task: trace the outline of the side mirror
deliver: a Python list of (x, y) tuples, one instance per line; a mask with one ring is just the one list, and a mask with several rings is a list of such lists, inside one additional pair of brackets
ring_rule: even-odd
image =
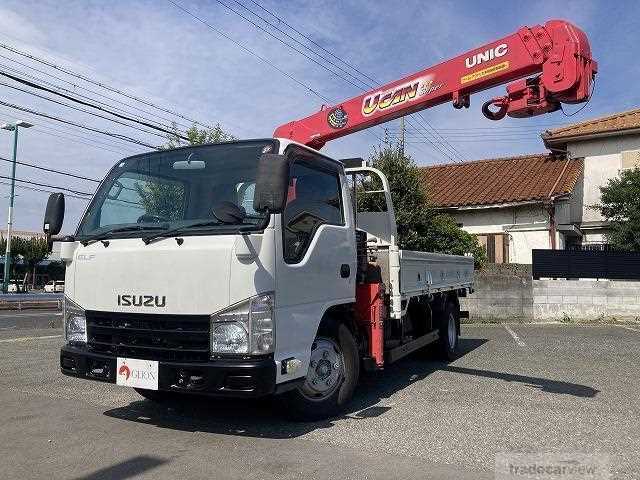
[(49, 197), (46, 208), (43, 225), (43, 230), (48, 239), (53, 235), (57, 235), (60, 231), (63, 224), (65, 208), (65, 199), (63, 193), (52, 193)]
[(289, 180), (289, 166), (287, 158), (283, 155), (271, 154), (263, 154), (259, 160), (253, 205), (255, 212), (261, 212), (280, 213), (283, 211), (286, 204)]

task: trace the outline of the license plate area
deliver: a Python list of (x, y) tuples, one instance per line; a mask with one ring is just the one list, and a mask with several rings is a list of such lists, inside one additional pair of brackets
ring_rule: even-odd
[(159, 368), (158, 361), (146, 360), (118, 357), (116, 369), (116, 385), (153, 390), (158, 390), (158, 374)]

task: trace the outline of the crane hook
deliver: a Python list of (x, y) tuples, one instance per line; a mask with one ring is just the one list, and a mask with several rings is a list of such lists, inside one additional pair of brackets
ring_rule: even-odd
[[(492, 99), (486, 102), (482, 106), (482, 113), (487, 119), (496, 121), (502, 119), (506, 116), (509, 104), (507, 99), (503, 97)], [(499, 106), (499, 108), (496, 112), (489, 108), (493, 105)]]

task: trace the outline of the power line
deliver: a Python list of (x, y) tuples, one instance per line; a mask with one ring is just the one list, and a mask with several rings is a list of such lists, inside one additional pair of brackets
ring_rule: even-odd
[(160, 148), (132, 138), (125, 135), (115, 133), (90, 127), (77, 123), (47, 114), (29, 109), (25, 107), (21, 107), (13, 104), (2, 101), (0, 101), (0, 104), (8, 107), (14, 109), (32, 114), (84, 129), (112, 137), (117, 138), (153, 149), (159, 150)]
[[(479, 139), (488, 138), (516, 138), (527, 137), (531, 138), (540, 136), (540, 132), (529, 132), (509, 133), (505, 133), (498, 132), (494, 133), (489, 133), (483, 134), (479, 133), (463, 134), (457, 134), (450, 137), (450, 139), (468, 139), (481, 138)], [(420, 132), (407, 132), (404, 136), (415, 137), (420, 136)]]
[[(348, 82), (353, 86), (361, 90), (363, 85), (357, 85), (346, 79), (313, 58), (309, 57), (304, 53), (262, 27), (232, 8), (221, 0), (215, 0), (229, 10), (254, 26), (306, 58), (341, 79)], [(365, 90), (368, 86), (351, 73), (345, 70), (309, 47), (293, 37), (281, 29), (276, 25), (274, 25), (243, 4), (235, 0), (235, 2), (250, 13), (255, 16), (299, 45), (308, 51), (318, 56), (323, 60), (351, 77), (362, 84), (365, 84)]]
[[(141, 108), (91, 89), (45, 71), (28, 64), (21, 62), (13, 58), (0, 54), (0, 58), (7, 60), (34, 71), (55, 79), (69, 85), (75, 89), (79, 89), (90, 93), (127, 107), (136, 111), (142, 112), (153, 117), (163, 120), (184, 128), (189, 128), (189, 125), (184, 124), (158, 114)], [(80, 94), (76, 91), (72, 91), (43, 79), (16, 69), (0, 64), (1, 67), (35, 80), (39, 81), (59, 89), (103, 104), (127, 113), (132, 113), (125, 110), (88, 96)], [(157, 123), (168, 127), (169, 125), (155, 121)], [(150, 120), (141, 116), (139, 118)]]
[[(91, 196), (94, 194), (75, 190), (64, 187), (57, 186), (53, 185), (40, 183), (22, 179), (15, 178), (15, 181), (25, 183), (42, 187), (64, 190), (70, 192), (74, 194)], [(11, 180), (11, 177), (5, 176), (0, 175), (0, 178)]]
[[(316, 60), (309, 58), (309, 57), (278, 37), (267, 31), (230, 7), (220, 0), (216, 0), (216, 1), (241, 17), (269, 35), (301, 54), (315, 63), (319, 64)], [(308, 50), (312, 51), (312, 50), (293, 38), (277, 26), (274, 25), (251, 9), (236, 0), (235, 1), (245, 9), (275, 29), (283, 33), (288, 37), (307, 48)], [(372, 85), (371, 83), (358, 79), (366, 88), (375, 88), (379, 84), (376, 80), (357, 69), (347, 62), (341, 59), (343, 63), (349, 66), (366, 78), (374, 82), (376, 85)], [(282, 20), (276, 15), (263, 7), (253, 0), (250, 1), (255, 4), (271, 15), (291, 28), (288, 24)], [(419, 114), (418, 114), (421, 120), (427, 124), (446, 144), (446, 139), (437, 133), (436, 129), (423, 117)], [(337, 74), (333, 71), (322, 65), (321, 66), (339, 78), (355, 86), (352, 82)], [(453, 146), (449, 145), (449, 148), (453, 153), (463, 159), (463, 155), (457, 150)], [(438, 149), (437, 150), (433, 144), (435, 150), (451, 159), (453, 158), (445, 151)], [(319, 57), (333, 65), (336, 64), (316, 52), (313, 52)], [(310, 38), (294, 29), (298, 33), (308, 40), (314, 43)], [(425, 132), (432, 135), (427, 128), (425, 128)], [(354, 78), (357, 78), (354, 74), (348, 74)], [(334, 54), (330, 54), (336, 58), (340, 58)], [(329, 51), (321, 46), (323, 50), (328, 52)]]
[[(120, 155), (124, 155), (128, 156), (132, 154), (132, 152), (124, 150), (118, 150), (112, 149), (101, 145), (105, 144), (93, 143), (89, 141), (84, 141), (72, 138), (64, 134), (73, 135), (72, 133), (51, 129), (53, 131), (37, 126), (33, 129), (46, 135), (65, 140), (71, 142), (85, 145), (90, 147), (107, 151)], [(1, 121), (6, 122), (11, 121), (4, 118), (0, 120)], [(82, 138), (87, 138), (83, 137), (76, 135), (77, 137)], [(105, 145), (111, 145), (110, 143)]]
[[(237, 0), (233, 1), (254, 16), (258, 18), (274, 29), (281, 33), (306, 50), (339, 70), (351, 78), (346, 78), (319, 62), (315, 59), (310, 57), (303, 52), (257, 24), (221, 0), (215, 0), (220, 4), (244, 20), (265, 33), (317, 65), (326, 70), (339, 79), (345, 81), (359, 90), (366, 90), (373, 87), (371, 85), (363, 81), (353, 74), (298, 40), (251, 9)], [(373, 133), (373, 131), (366, 132), (372, 134), (379, 142), (383, 140)], [(352, 78), (360, 84), (353, 83)]]
[(183, 119), (191, 123), (194, 123), (210, 129), (211, 126), (185, 116), (172, 110), (157, 105), (145, 99), (132, 95), (86, 76), (63, 67), (59, 66), (54, 63), (17, 49), (14, 47), (0, 43), (0, 48), (2, 48), (45, 65), (56, 70), (77, 78), (128, 98), (144, 104), (151, 107), (165, 112)]
[[(496, 132), (501, 133), (535, 132), (541, 132), (546, 127), (543, 125), (538, 127), (528, 127), (524, 126), (516, 127), (515, 126), (507, 127), (498, 126), (492, 127), (474, 127), (462, 128), (440, 129), (440, 131), (446, 132), (450, 132), (449, 135), (464, 135), (469, 132), (488, 133)], [(391, 127), (388, 131), (397, 133), (400, 129)], [(555, 124), (559, 126), (567, 124)], [(552, 125), (545, 125), (550, 126)]]
[[(483, 135), (483, 134), (457, 135), (450, 137), (452, 139), (468, 139), (481, 138), (479, 139), (488, 138), (516, 138), (527, 137), (531, 138), (535, 137), (539, 137), (539, 133), (537, 136), (535, 133), (522, 132), (524, 133), (504, 134), (498, 134), (500, 133), (492, 134), (488, 133)], [(406, 133), (405, 136), (418, 138), (420, 136), (419, 132), (414, 133)]]
[[(69, 129), (56, 129), (51, 126), (53, 122), (47, 120), (33, 115), (37, 120), (38, 124), (33, 128), (38, 131), (53, 136), (66, 139), (73, 142), (80, 143), (119, 154), (130, 155), (140, 151), (127, 143), (112, 143), (103, 140), (81, 135), (76, 132)], [(14, 113), (4, 107), (0, 107), (0, 111), (9, 117), (13, 117)], [(82, 140), (74, 140), (64, 135), (70, 135)], [(28, 114), (25, 119), (29, 120), (32, 115)], [(115, 139), (121, 142), (126, 142), (121, 139)], [(12, 121), (6, 119), (5, 117), (5, 121)], [(43, 125), (48, 128), (45, 129)], [(113, 150), (113, 148), (118, 150)]]
[[(103, 150), (111, 152), (120, 155), (130, 156), (134, 152), (123, 150), (115, 150), (90, 141), (84, 141), (72, 138), (65, 135), (63, 131), (62, 135), (60, 132), (56, 133), (55, 134), (56, 130), (50, 131), (41, 127), (37, 127), (36, 130), (46, 135), (52, 136), (57, 138), (66, 140), (70, 142), (76, 143)], [(82, 138), (86, 138), (77, 135), (75, 136)], [(74, 134), (68, 133), (69, 136)]]
[[(513, 142), (527, 140), (535, 140), (530, 137), (524, 137), (522, 138), (513, 138), (491, 139), (492, 138), (487, 139), (465, 140), (451, 140), (452, 142), (457, 143), (473, 143), (498, 142)], [(424, 144), (424, 142), (417, 140), (418, 141), (407, 141), (406, 144)]]
[[(298, 43), (302, 45), (302, 43), (296, 40), (281, 29), (271, 23), (267, 20), (236, 0), (234, 0), (244, 8), (277, 30), (283, 33), (288, 37), (291, 38)], [(357, 80), (365, 86), (365, 90), (371, 88), (375, 88), (379, 83), (372, 79), (371, 79), (375, 84), (359, 79)], [(308, 56), (300, 52), (295, 48), (290, 45), (286, 42), (270, 33), (258, 26), (262, 30), (299, 53), (301, 53), (304, 57), (309, 58)], [(223, 2), (220, 0), (215, 0), (219, 3), (223, 5), (235, 13), (239, 15), (244, 19), (255, 25), (255, 23), (243, 16), (244, 15), (239, 14), (229, 7)], [(322, 67), (326, 69), (339, 78), (355, 86), (351, 81), (337, 74), (333, 71), (324, 66)], [(315, 52), (313, 52), (325, 61), (329, 62), (330, 64), (335, 65), (335, 63), (327, 59), (323, 56)], [(436, 150), (441, 153), (450, 158), (452, 158), (446, 153), (439, 149)], [(452, 151), (460, 156), (462, 155), (454, 149), (456, 148), (451, 147)], [(420, 117), (426, 123), (435, 131), (435, 130), (424, 118)], [(351, 77), (358, 78), (352, 74), (347, 72)], [(313, 59), (310, 59), (315, 63), (319, 63)], [(429, 133), (428, 131), (425, 127), (425, 132)], [(312, 51), (311, 49), (305, 46), (307, 49)], [(368, 78), (372, 77), (366, 76)], [(445, 139), (441, 137), (443, 140)], [(343, 69), (340, 70), (344, 71)]]
[(316, 42), (311, 38), (303, 33), (269, 10), (254, 0), (249, 0), (254, 4), (261, 9), (289, 28), (296, 33), (304, 38), (308, 41), (315, 46), (333, 57), (367, 79), (375, 83), (379, 83), (377, 81), (351, 64), (333, 53)]
[[(96, 183), (100, 183), (101, 180), (96, 179), (64, 171), (60, 170), (53, 169), (29, 163), (15, 160), (15, 163), (21, 165), (40, 170), (46, 171), (52, 173), (73, 177), (78, 179), (90, 181)], [(3, 161), (11, 163), (14, 161), (0, 156), (0, 161)]]
[[(24, 185), (15, 185), (15, 187), (32, 191), (47, 193), (58, 193), (54, 190), (48, 190), (39, 188), (31, 187)], [(71, 198), (78, 199), (89, 202), (91, 198), (83, 197), (71, 194), (66, 194), (64, 198)], [(1, 182), (0, 180), (0, 185), (12, 186), (11, 184), (6, 182)]]
[[(164, 133), (165, 134), (174, 135), (183, 140), (188, 140), (188, 137), (182, 135), (175, 131), (171, 131), (147, 122), (135, 119), (129, 116), (123, 115), (95, 104), (81, 100), (70, 95), (64, 94), (27, 80), (21, 79), (13, 75), (0, 71), (0, 74), (14, 81), (39, 90), (56, 95), (79, 104), (105, 112), (118, 118), (133, 122)], [(113, 121), (113, 119), (108, 119), (107, 117), (96, 115), (97, 116)], [(159, 135), (151, 132), (139, 129), (147, 133)], [(85, 113), (91, 113), (89, 111), (78, 109)], [(121, 122), (114, 122), (117, 123), (130, 126)], [(45, 97), (40, 97), (49, 100), (51, 100)], [(34, 94), (31, 92), (25, 92), (27, 93)]]
[[(158, 133), (149, 131), (144, 129), (106, 116), (59, 101), (16, 86), (1, 82), (0, 81), (0, 86), (4, 86), (36, 97), (68, 108), (112, 122), (130, 128), (140, 131), (147, 134), (158, 136), (162, 138), (166, 138), (165, 136)], [(0, 75), (2, 75), (1, 71)]]
[(265, 64), (275, 69), (280, 73), (304, 88), (321, 99), (331, 104), (331, 100), (321, 94), (312, 88), (285, 71), (276, 66), (265, 58), (256, 53), (241, 43), (235, 40), (203, 19), (171, 0), (166, 0), (171, 4), (218, 34), (234, 44), (246, 52), (258, 59)]
[[(330, 104), (334, 102), (294, 76), (277, 66), (242, 43), (234, 39), (229, 35), (225, 33), (197, 15), (178, 4), (173, 0), (166, 0), (180, 10), (218, 34), (261, 62), (277, 71), (284, 76), (305, 89), (322, 100)], [(371, 132), (380, 142), (383, 140)]]
[(424, 118), (420, 112), (416, 112), (416, 115), (434, 132), (436, 136), (442, 140), (446, 146), (448, 146), (450, 151), (459, 158), (463, 160), (468, 160), (462, 153), (447, 141), (437, 129), (425, 118)]

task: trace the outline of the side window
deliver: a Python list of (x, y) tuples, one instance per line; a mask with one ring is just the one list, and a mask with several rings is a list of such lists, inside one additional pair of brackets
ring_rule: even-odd
[(302, 260), (318, 228), (323, 224), (344, 225), (344, 217), (338, 173), (315, 168), (296, 160), (291, 169), (287, 205), (283, 214), (283, 244), (284, 260), (288, 263), (296, 263)]

